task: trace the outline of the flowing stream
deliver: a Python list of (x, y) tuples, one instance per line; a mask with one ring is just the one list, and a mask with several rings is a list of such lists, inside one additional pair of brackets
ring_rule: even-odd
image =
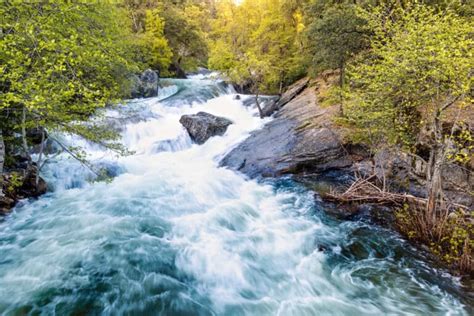
[[(135, 153), (121, 158), (76, 137), (62, 136), (65, 142), (84, 147), (94, 165), (105, 167), (114, 177), (110, 183), (89, 181), (92, 173), (63, 154), (50, 161), (43, 172), (51, 187), (51, 192), (35, 201), (25, 201), (0, 223), (0, 314), (11, 315), (284, 315), (383, 315), (389, 314), (432, 315), (468, 315), (473, 312), (471, 303), (456, 279), (431, 267), (424, 256), (392, 232), (362, 221), (340, 221), (327, 216), (324, 211), (325, 205), (304, 188), (288, 179), (262, 181), (250, 180), (242, 175), (218, 166), (219, 160), (253, 130), (260, 128), (269, 120), (259, 120), (255, 108), (243, 106), (243, 100), (234, 100), (233, 90), (221, 82), (203, 77), (185, 80), (164, 80), (159, 97), (131, 101), (126, 105), (107, 112), (109, 123), (121, 129), (124, 144)], [(222, 137), (214, 137), (201, 146), (193, 144), (179, 121), (181, 115), (203, 111), (231, 119), (234, 123)]]

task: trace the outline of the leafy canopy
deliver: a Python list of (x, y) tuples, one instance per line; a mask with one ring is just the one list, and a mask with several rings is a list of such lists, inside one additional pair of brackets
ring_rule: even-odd
[(263, 90), (275, 93), (281, 85), (289, 84), (304, 72), (302, 55), (298, 53), (301, 49), (301, 34), (304, 28), (300, 6), (296, 4), (291, 5), (288, 1), (276, 0), (244, 1), (238, 6), (232, 1), (223, 1), (217, 4), (217, 15), (213, 22), (210, 38), (209, 67), (225, 72), (234, 82), (243, 85), (252, 85), (255, 90)]
[(414, 3), (406, 9), (398, 9), (396, 20), (386, 18), (382, 7), (360, 11), (360, 16), (367, 20), (374, 35), (372, 39), (370, 52), (361, 55), (356, 62), (351, 65), (349, 72), (352, 87), (349, 91), (348, 120), (360, 131), (359, 135), (376, 143), (387, 141), (393, 144), (400, 144), (409, 148), (417, 141), (421, 129), (432, 122), (432, 118), (442, 119), (448, 108), (455, 103), (459, 108), (472, 107), (473, 102), (471, 93), (473, 86), (474, 53), (473, 21), (458, 15), (449, 9), (438, 13), (434, 8)]
[[(130, 25), (124, 11), (116, 6), (99, 2), (92, 4), (58, 1), (28, 3), (6, 2), (0, 8), (1, 19), (0, 56), (0, 113), (4, 116), (14, 117), (10, 112), (26, 110), (28, 122), (22, 124), (37, 125), (79, 134), (92, 140), (113, 139), (113, 133), (100, 129), (94, 129), (91, 124), (85, 125), (78, 123), (89, 118), (98, 109), (126, 94), (129, 73), (137, 70), (129, 53)], [(2, 124), (9, 123), (2, 118)]]

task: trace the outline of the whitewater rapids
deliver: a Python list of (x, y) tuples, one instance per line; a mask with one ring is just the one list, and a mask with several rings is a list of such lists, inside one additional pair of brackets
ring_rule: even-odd
[[(324, 214), (324, 203), (315, 200), (312, 193), (288, 179), (273, 181), (256, 181), (230, 170), (218, 167), (218, 161), (252, 131), (261, 127), (268, 121), (259, 119), (256, 110), (235, 99), (233, 90), (218, 80), (197, 78), (185, 80), (166, 80), (158, 98), (132, 100), (126, 105), (109, 111), (108, 115), (120, 125), (123, 144), (135, 153), (122, 158), (76, 137), (63, 135), (63, 141), (85, 148), (93, 164), (104, 167), (115, 176), (110, 183), (89, 181), (92, 173), (64, 155), (54, 158), (43, 172), (53, 191), (36, 201), (25, 201), (0, 223), (0, 313), (7, 315), (124, 315), (379, 315), (394, 314), (429, 315), (467, 315), (472, 311), (456, 280), (447, 274), (431, 268), (423, 256), (392, 232), (360, 221), (339, 221)], [(234, 122), (223, 137), (214, 137), (202, 145), (194, 145), (179, 121), (180, 116), (201, 111), (225, 117)]]

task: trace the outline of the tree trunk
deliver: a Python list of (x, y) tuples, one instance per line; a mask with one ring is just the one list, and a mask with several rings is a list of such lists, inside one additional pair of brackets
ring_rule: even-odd
[(3, 170), (5, 155), (5, 148), (2, 131), (0, 128), (0, 198), (4, 196), (3, 191)]
[(255, 98), (257, 107), (259, 111), (260, 118), (263, 119), (264, 117), (263, 111), (262, 111), (258, 97), (259, 97), (259, 93), (257, 90)]
[(340, 109), (339, 109), (341, 118), (342, 117), (344, 117), (343, 97), (342, 92), (345, 82), (345, 64), (343, 61), (340, 66), (339, 84), (340, 90)]
[(430, 178), (427, 183), (428, 185), (428, 193), (427, 214), (427, 218), (431, 220), (431, 224), (433, 224), (437, 221), (437, 217), (442, 196), (442, 184), (441, 173), (442, 169), (444, 152), (443, 148), (444, 146), (440, 145), (434, 151), (433, 156), (433, 160), (431, 170)]
[(29, 171), (32, 164), (32, 161), (28, 151), (28, 147), (26, 131), (26, 107), (23, 107), (22, 112), (21, 132), (22, 138), (22, 145), (24, 153), (28, 160), (28, 166), (27, 170)]
[(429, 165), (427, 169), (427, 184), (428, 200), (426, 212), (426, 218), (430, 220), (432, 225), (436, 222), (440, 204), (442, 201), (442, 181), (441, 177), (442, 167), (444, 163), (445, 151), (446, 147), (443, 138), (440, 121), (441, 111), (436, 111), (432, 126), (434, 135), (434, 143), (430, 155)]
[(37, 169), (35, 177), (35, 184), (36, 190), (38, 190), (39, 180), (39, 174), (42, 167), (42, 161), (44, 149), (45, 136), (45, 132), (44, 129), (41, 129), (41, 139), (40, 150), (38, 159), (37, 164)]

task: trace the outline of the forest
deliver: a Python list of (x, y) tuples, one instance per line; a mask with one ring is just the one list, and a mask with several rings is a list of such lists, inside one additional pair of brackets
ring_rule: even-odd
[[(329, 124), (342, 134), (345, 152), (359, 147), (374, 165), (368, 174), (358, 171), (350, 175), (354, 181), (324, 194), (334, 205), (359, 205), (367, 202), (389, 206), (396, 233), (413, 245), (427, 250), (443, 268), (466, 279), (471, 289), (474, 272), (474, 187), (474, 2), (465, 0), (240, 0), (201, 0), (34, 1), (28, 2), (6, 0), (0, 7), (0, 213), (8, 214), (21, 198), (37, 197), (50, 190), (51, 167), (62, 154), (67, 155), (96, 177), (89, 185), (113, 185), (115, 176), (95, 163), (84, 143), (92, 144), (128, 161), (138, 150), (124, 144), (124, 130), (113, 128), (99, 119), (109, 120), (109, 112), (136, 97), (137, 78), (147, 69), (153, 70), (161, 80), (177, 80), (177, 86), (203, 69), (215, 72), (240, 96), (251, 96), (260, 122), (268, 120), (265, 110), (270, 95), (282, 99), (289, 90), (302, 80), (318, 93), (317, 107), (332, 114)], [(382, 153), (403, 154), (410, 161), (406, 179), (395, 184), (397, 175), (381, 170), (387, 167), (376, 162)], [(457, 171), (467, 176), (450, 193), (446, 193), (449, 180), (457, 177)], [(7, 293), (0, 290), (0, 312), (8, 311)], [(408, 189), (415, 177), (425, 193), (417, 195)], [(217, 309), (214, 304), (213, 314), (239, 314), (239, 310)], [(85, 142), (70, 142), (68, 137), (78, 137)], [(307, 122), (296, 129), (305, 129), (313, 123)], [(245, 308), (242, 314), (259, 314)], [(160, 303), (165, 312), (171, 305)], [(0, 260), (0, 280), (4, 277)], [(328, 85), (323, 92), (321, 82)]]

